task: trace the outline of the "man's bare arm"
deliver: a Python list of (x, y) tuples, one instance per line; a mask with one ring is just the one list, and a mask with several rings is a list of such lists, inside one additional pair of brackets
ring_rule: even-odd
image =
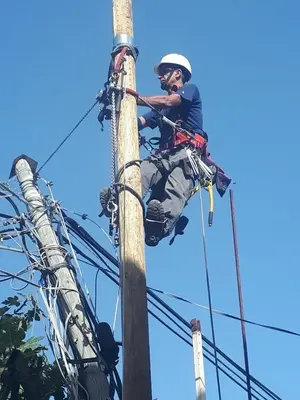
[(175, 107), (181, 104), (181, 96), (177, 94), (170, 94), (172, 95), (153, 96), (145, 97), (141, 96), (137, 101), (137, 104), (141, 106), (147, 106), (143, 100), (144, 100), (152, 106), (156, 108), (161, 109)]

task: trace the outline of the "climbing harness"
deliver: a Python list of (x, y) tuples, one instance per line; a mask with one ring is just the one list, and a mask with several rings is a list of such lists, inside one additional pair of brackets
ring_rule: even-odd
[[(160, 138), (152, 138), (147, 142), (144, 136), (140, 141), (141, 145), (148, 144), (151, 148), (151, 153), (158, 154), (162, 151), (169, 150), (176, 147), (181, 147), (185, 148), (188, 157), (195, 176), (200, 183), (192, 189), (189, 199), (198, 191), (203, 187), (208, 190), (210, 206), (209, 208), (208, 223), (211, 228), (213, 221), (213, 210), (214, 206), (213, 191), (213, 171), (202, 159), (206, 160), (207, 156), (207, 144), (208, 138), (205, 132), (201, 134), (197, 133), (191, 133), (187, 130), (183, 128), (183, 121), (179, 120), (174, 122), (165, 117), (161, 112), (142, 99), (151, 109), (155, 111), (162, 121), (173, 128), (173, 135), (172, 140), (164, 144), (160, 145)], [(160, 159), (158, 159), (153, 161), (162, 174), (163, 176), (164, 166)], [(127, 89), (128, 93), (141, 99), (139, 95), (134, 90)], [(171, 240), (170, 244), (172, 244), (176, 235), (183, 234), (183, 230), (181, 230), (182, 234), (177, 232)], [(159, 148), (155, 150), (152, 145), (158, 145)], [(184, 223), (185, 227), (187, 224), (186, 219)], [(178, 221), (180, 227), (182, 221)]]
[(181, 131), (179, 130), (174, 133), (174, 136), (173, 140), (160, 146), (160, 150), (165, 150), (173, 148), (183, 144), (187, 144), (192, 145), (196, 148), (198, 149), (202, 149), (206, 142), (206, 140), (200, 134), (196, 133), (193, 136), (193, 138), (191, 138), (187, 135), (185, 131)]

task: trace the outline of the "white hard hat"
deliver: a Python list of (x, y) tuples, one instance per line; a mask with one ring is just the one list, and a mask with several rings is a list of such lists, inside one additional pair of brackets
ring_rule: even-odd
[(191, 65), (187, 58), (182, 55), (176, 53), (172, 53), (165, 56), (161, 59), (159, 64), (154, 67), (154, 70), (157, 74), (159, 67), (163, 64), (175, 64), (179, 66), (184, 68), (187, 76), (186, 75), (186, 79), (188, 82), (191, 78), (192, 74), (192, 70)]

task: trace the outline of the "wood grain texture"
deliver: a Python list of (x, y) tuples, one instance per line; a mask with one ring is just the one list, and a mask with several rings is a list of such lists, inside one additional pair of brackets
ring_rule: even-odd
[[(122, 191), (119, 197), (121, 278), (122, 300), (123, 362), (123, 400), (152, 400), (151, 385), (150, 358), (146, 285), (146, 276), (144, 230), (142, 208), (135, 196), (128, 191)], [(126, 162), (139, 159), (139, 148), (137, 118), (137, 107), (135, 98), (129, 95), (125, 95), (122, 101), (118, 135), (118, 166), (119, 170)], [(113, 0), (113, 30), (114, 36), (122, 34), (133, 36), (132, 0)], [(121, 177), (121, 182), (129, 186), (141, 196), (141, 178), (139, 166), (129, 166)], [(136, 89), (135, 62), (133, 56), (127, 56), (124, 67), (126, 72), (125, 80), (127, 88)]]

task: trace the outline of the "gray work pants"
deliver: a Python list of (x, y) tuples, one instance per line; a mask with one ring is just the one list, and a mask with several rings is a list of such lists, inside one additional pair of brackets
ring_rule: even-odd
[(161, 152), (157, 155), (152, 155), (146, 159), (141, 164), (142, 186), (142, 197), (144, 198), (151, 189), (152, 191), (151, 197), (160, 200), (164, 209), (166, 219), (166, 223), (164, 229), (164, 236), (168, 236), (172, 231), (185, 206), (195, 182), (194, 175), (186, 152), (184, 148), (179, 148)]

